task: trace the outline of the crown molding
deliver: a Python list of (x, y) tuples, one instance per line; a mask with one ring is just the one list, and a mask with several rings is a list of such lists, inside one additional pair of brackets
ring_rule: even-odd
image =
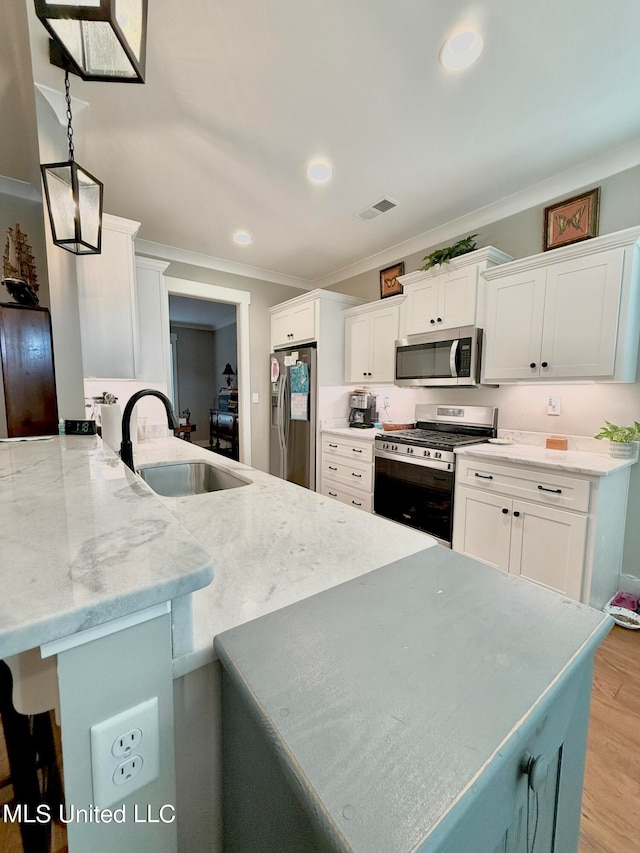
[(168, 261), (178, 262), (254, 279), (280, 284), (305, 290), (313, 290), (313, 284), (308, 280), (285, 274), (246, 265), (212, 256), (142, 239), (136, 239), (135, 244), (136, 254), (148, 255)]
[(545, 205), (557, 197), (576, 191), (581, 187), (634, 167), (640, 165), (640, 144), (635, 140), (618, 148), (579, 164), (548, 179), (442, 225), (317, 279), (312, 283), (315, 288), (328, 287), (360, 274), (389, 265), (403, 258), (453, 238), (467, 231), (472, 231), (539, 205)]
[(37, 189), (33, 184), (23, 181), (17, 180), (0, 174), (0, 194), (8, 195), (17, 198), (21, 198), (25, 200), (37, 202), (42, 205), (42, 197), (39, 186)]

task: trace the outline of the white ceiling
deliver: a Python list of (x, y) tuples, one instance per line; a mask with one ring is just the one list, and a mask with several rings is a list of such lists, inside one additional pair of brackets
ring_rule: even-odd
[[(142, 222), (141, 238), (321, 284), (350, 274), (350, 266), (393, 246), (402, 258), (402, 243), (614, 150), (640, 138), (640, 13), (637, 0), (477, 0), (323, 0), (189, 0), (150, 0), (146, 85), (71, 82), (73, 95), (90, 103), (79, 119), (75, 137), (77, 160), (105, 183), (105, 210)], [(479, 27), (485, 42), (484, 54), (470, 71), (447, 74), (437, 61), (443, 39), (469, 22)], [(32, 34), (35, 81), (62, 87), (62, 72), (48, 65), (45, 31), (37, 22)], [(311, 185), (304, 176), (307, 161), (320, 154), (334, 163), (335, 177), (327, 186)], [(386, 195), (400, 206), (368, 224), (354, 214)], [(230, 235), (237, 229), (248, 229), (255, 241), (250, 247), (235, 247)]]

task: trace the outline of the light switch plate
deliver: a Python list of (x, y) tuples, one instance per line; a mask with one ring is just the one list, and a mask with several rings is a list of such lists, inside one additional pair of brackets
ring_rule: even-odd
[(561, 412), (561, 398), (557, 396), (549, 396), (548, 401), (547, 414), (550, 415), (559, 416)]

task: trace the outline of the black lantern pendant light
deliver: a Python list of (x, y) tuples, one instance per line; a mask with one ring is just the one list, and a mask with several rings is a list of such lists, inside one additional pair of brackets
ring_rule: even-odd
[(67, 106), (69, 157), (67, 162), (53, 163), (41, 165), (41, 169), (54, 244), (77, 255), (90, 254), (99, 254), (101, 250), (101, 240), (103, 184), (75, 162), (74, 152), (71, 106), (68, 72), (65, 72), (65, 94)]
[(50, 59), (52, 63), (66, 69), (88, 81), (99, 81), (144, 82), (146, 50), (147, 0), (61, 0), (35, 0), (36, 14), (53, 38), (50, 47)]

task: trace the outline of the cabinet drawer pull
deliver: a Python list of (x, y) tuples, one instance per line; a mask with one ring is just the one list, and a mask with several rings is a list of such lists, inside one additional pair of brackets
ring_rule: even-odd
[(329, 491), (328, 494), (333, 497), (337, 497), (337, 493), (336, 493)]
[(514, 511), (513, 514), (515, 518), (520, 517), (520, 512), (518, 511)]
[(475, 472), (474, 476), (478, 478), (491, 480), (493, 479), (493, 475), (483, 474), (481, 474), (477, 472)]
[(535, 362), (531, 362), (530, 364), (530, 368), (532, 368), (532, 369), (536, 367), (537, 366)]
[(558, 488), (554, 489), (545, 487), (541, 485), (538, 485), (538, 489), (542, 491), (548, 492), (556, 494), (562, 494), (562, 489)]
[(328, 466), (329, 470), (336, 471), (338, 470), (336, 466), (332, 466), (330, 465)]
[(362, 477), (362, 474), (358, 474), (353, 472), (351, 474), (353, 477), (360, 478)]
[(357, 506), (362, 506), (362, 503), (354, 500), (352, 500), (352, 504), (356, 505)]
[(508, 514), (509, 511), (508, 508), (502, 508), (502, 510), (501, 510), (503, 514)]
[(361, 449), (352, 448), (352, 451), (357, 453), (361, 453), (364, 451)]
[(338, 446), (337, 444), (329, 443), (329, 447), (333, 448), (337, 448)]
[(548, 362), (544, 361), (540, 363), (542, 368), (547, 368), (548, 366)]

